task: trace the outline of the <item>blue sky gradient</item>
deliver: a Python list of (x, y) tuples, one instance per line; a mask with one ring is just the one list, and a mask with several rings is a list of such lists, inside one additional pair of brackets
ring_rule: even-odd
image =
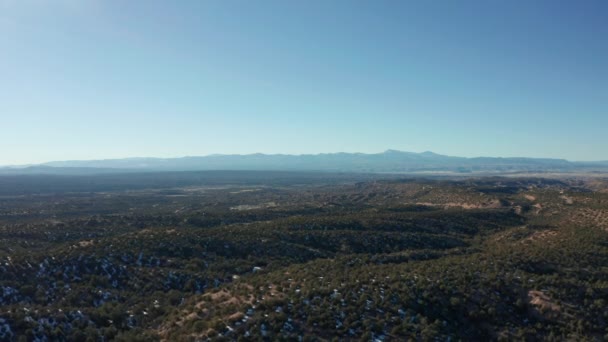
[(566, 158), (572, 160), (608, 160), (608, 1), (332, 1), (236, 1), (0, 0), (0, 165), (32, 163), (54, 160), (116, 158), (139, 156), (174, 157), (188, 155), (266, 153), (379, 152), (389, 148), (417, 152), (428, 150), (456, 156), (520, 156)]

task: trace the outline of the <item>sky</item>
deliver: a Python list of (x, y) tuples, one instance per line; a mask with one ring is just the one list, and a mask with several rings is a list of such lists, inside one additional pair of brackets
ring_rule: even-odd
[(565, 158), (571, 160), (608, 160), (608, 2), (603, 0), (497, 1), (297, 0), (207, 0), (201, 1), (111, 0), (0, 0), (0, 165), (30, 164), (54, 160), (192, 156), (213, 154), (365, 152), (374, 153), (390, 149), (417, 152), (427, 151), (456, 156), (515, 156)]

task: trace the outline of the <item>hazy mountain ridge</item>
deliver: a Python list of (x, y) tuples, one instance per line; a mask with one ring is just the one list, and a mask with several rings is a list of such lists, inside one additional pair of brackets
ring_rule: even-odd
[(105, 173), (143, 171), (195, 171), (218, 170), (262, 170), (307, 171), (358, 172), (456, 172), (460, 173), (479, 172), (516, 172), (520, 171), (541, 172), (604, 171), (608, 171), (608, 161), (588, 162), (573, 162), (563, 159), (512, 157), (508, 158), (496, 157), (478, 157), (470, 158), (441, 155), (428, 151), (419, 153), (388, 150), (381, 153), (372, 154), (358, 153), (332, 153), (293, 155), (281, 154), (216, 155), (202, 156), (190, 156), (178, 158), (129, 158), (121, 159), (56, 161), (19, 168), (15, 167), (0, 169), (1, 173), (80, 173), (101, 172)]

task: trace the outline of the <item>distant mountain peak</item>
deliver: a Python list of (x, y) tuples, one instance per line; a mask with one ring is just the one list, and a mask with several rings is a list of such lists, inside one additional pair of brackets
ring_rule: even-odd
[(415, 155), (427, 157), (445, 157), (442, 155), (438, 154), (431, 151), (425, 151), (420, 153), (412, 152), (408, 152), (397, 150), (392, 149), (388, 149), (383, 152), (383, 154), (392, 154), (411, 155)]
[(405, 153), (402, 151), (392, 149), (388, 149), (383, 152), (385, 154), (394, 154)]
[(70, 172), (118, 172), (111, 170), (150, 171), (193, 171), (216, 170), (259, 170), (306, 171), (371, 172), (395, 172), (399, 173), (416, 172), (442, 172), (446, 173), (481, 172), (570, 172), (574, 170), (582, 170), (601, 171), (608, 170), (608, 164), (599, 162), (574, 163), (565, 160), (541, 158), (507, 158), (485, 157), (471, 158), (442, 155), (429, 151), (419, 153), (388, 149), (383, 152), (370, 154), (345, 152), (295, 155), (283, 154), (267, 154), (259, 153), (243, 155), (225, 155), (193, 156), (178, 158), (136, 158), (76, 161), (61, 161), (32, 165), (30, 169), (17, 168), (0, 168), (0, 173), (39, 172), (49, 173), (53, 172), (64, 173), (72, 168)]

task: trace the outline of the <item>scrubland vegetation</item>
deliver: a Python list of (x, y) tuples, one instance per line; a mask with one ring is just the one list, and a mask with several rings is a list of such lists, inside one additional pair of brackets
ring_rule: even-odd
[(333, 177), (328, 182), (317, 176), (312, 180), (272, 182), (266, 179), (212, 184), (181, 184), (124, 191), (91, 188), (85, 192), (50, 191), (45, 193), (5, 191), (0, 199), (0, 340), (17, 341), (43, 340), (88, 341), (114, 340), (169, 341), (222, 340), (367, 340), (386, 341), (419, 340), (608, 340), (608, 196), (605, 179), (488, 178), (456, 180)]

